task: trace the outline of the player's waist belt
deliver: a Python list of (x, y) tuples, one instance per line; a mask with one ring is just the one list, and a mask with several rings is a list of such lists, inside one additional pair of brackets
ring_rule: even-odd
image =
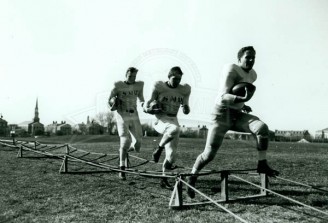
[(178, 115), (176, 114), (166, 114), (167, 116), (172, 117), (176, 117)]

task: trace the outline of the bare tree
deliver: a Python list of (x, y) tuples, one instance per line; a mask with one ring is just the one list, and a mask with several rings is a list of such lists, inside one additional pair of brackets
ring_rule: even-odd
[(110, 134), (112, 129), (113, 129), (113, 125), (114, 127), (116, 120), (115, 122), (114, 113), (109, 111), (107, 112), (101, 112), (97, 114), (96, 113), (95, 119), (100, 125), (106, 128)]

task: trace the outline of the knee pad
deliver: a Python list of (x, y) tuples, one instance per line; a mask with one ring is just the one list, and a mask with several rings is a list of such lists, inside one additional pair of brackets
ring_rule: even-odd
[(122, 136), (120, 138), (120, 148), (124, 149), (125, 150), (126, 150), (130, 147), (131, 141), (130, 137)]
[(269, 129), (267, 125), (261, 121), (259, 121), (256, 126), (256, 130), (255, 133), (257, 136), (268, 137), (269, 135)]
[(261, 121), (260, 120), (256, 123), (255, 128), (256, 128), (255, 132), (257, 143), (257, 148), (259, 151), (263, 151), (267, 150), (269, 141), (269, 129), (267, 125)]
[(180, 132), (180, 127), (175, 125), (171, 125), (173, 126), (170, 126), (167, 130), (166, 134), (171, 137), (178, 136)]

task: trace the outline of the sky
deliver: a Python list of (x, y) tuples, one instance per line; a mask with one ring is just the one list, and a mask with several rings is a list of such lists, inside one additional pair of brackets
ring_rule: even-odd
[[(257, 54), (254, 68), (258, 74), (256, 93), (247, 104), (252, 107), (253, 113), (266, 122), (271, 130), (308, 130), (312, 133), (328, 127), (328, 105), (326, 97), (328, 96), (328, 53), (328, 0), (180, 0), (56, 0), (0, 0), (0, 112), (10, 125), (33, 120), (36, 100), (38, 98), (40, 122), (47, 125), (55, 121), (66, 121), (73, 124), (86, 122), (87, 116), (93, 117), (98, 113), (108, 111), (107, 100), (114, 81), (124, 80), (126, 68), (136, 66), (139, 70), (137, 79), (145, 82), (144, 94), (146, 99), (150, 97), (150, 90), (154, 81), (167, 79), (168, 70), (174, 66), (180, 66), (184, 73), (182, 82), (190, 84), (192, 88), (190, 100), (191, 112), (188, 116), (179, 113), (180, 123), (191, 126), (208, 122), (213, 107), (222, 68), (226, 63), (237, 63), (237, 52), (242, 47), (250, 45), (255, 47)], [(140, 117), (144, 122), (155, 118), (140, 111)]]

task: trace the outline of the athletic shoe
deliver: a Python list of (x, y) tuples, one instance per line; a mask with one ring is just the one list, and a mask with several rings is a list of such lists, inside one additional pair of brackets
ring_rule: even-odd
[[(126, 180), (125, 172), (119, 172), (119, 178), (124, 181)], [(123, 170), (125, 170), (125, 166), (121, 166), (120, 169), (121, 170), (125, 171)]]
[(152, 155), (153, 159), (154, 162), (157, 163), (158, 163), (158, 162), (160, 158), (161, 154), (165, 147), (158, 146), (157, 149), (156, 147)]
[(130, 147), (127, 152), (131, 152), (140, 153), (140, 147), (137, 151), (137, 149), (133, 147)]
[(279, 175), (279, 171), (273, 169), (269, 167), (268, 162), (267, 164), (267, 160), (260, 160), (259, 162), (258, 160), (257, 172), (260, 173), (264, 173), (268, 175), (270, 177), (274, 177)]
[(128, 152), (135, 152), (135, 148), (134, 147), (130, 147), (127, 151)]
[[(197, 180), (197, 177), (195, 176), (190, 176), (188, 179), (188, 184), (192, 186), (193, 187), (195, 187), (195, 184)], [(195, 196), (195, 192), (192, 188), (188, 187), (187, 188), (187, 193), (190, 198), (194, 198)]]
[(167, 178), (162, 178), (160, 182), (161, 189), (162, 188), (172, 190), (175, 188), (169, 183)]

